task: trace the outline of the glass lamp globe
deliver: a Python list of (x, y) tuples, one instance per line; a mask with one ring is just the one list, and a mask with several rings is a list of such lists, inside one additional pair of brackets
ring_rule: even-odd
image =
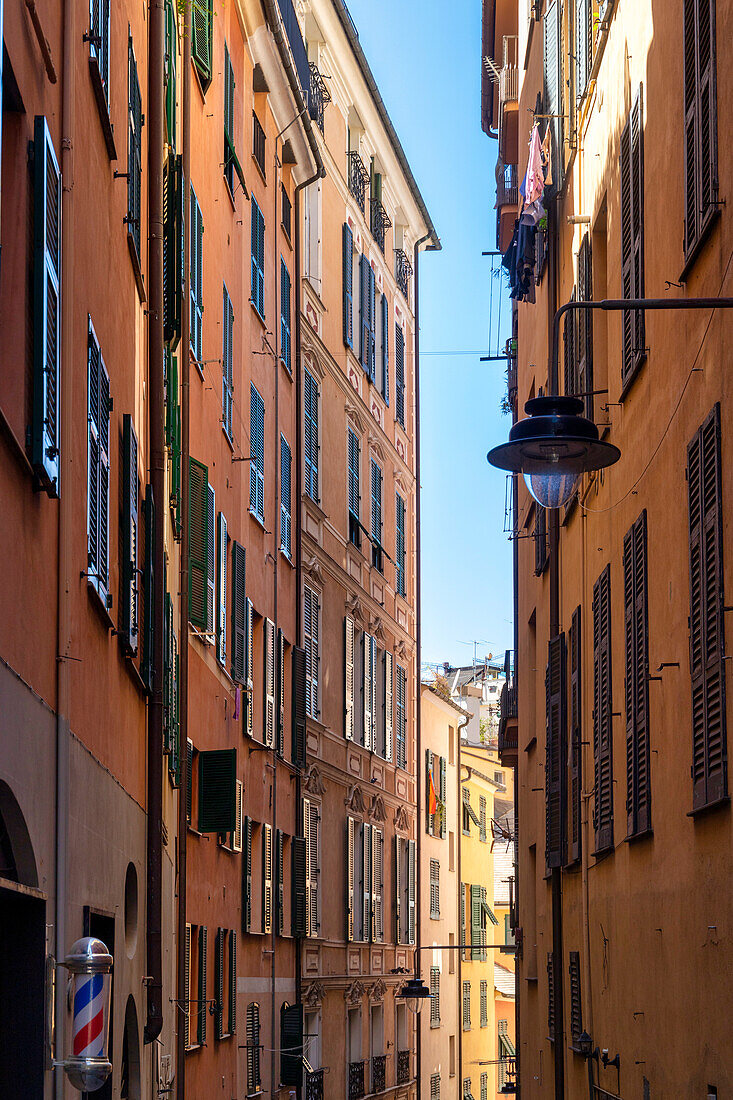
[(570, 500), (579, 482), (580, 475), (572, 473), (550, 472), (546, 473), (524, 473), (523, 475), (526, 486), (532, 497), (545, 509), (561, 507)]
[(397, 995), (400, 999), (405, 999), (408, 1009), (415, 1015), (419, 1014), (425, 1001), (430, 999), (430, 992), (420, 978), (412, 978), (406, 982)]

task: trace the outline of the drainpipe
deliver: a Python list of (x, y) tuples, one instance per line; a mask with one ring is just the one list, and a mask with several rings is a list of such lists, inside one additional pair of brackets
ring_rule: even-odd
[[(71, 487), (74, 481), (72, 450), (72, 432), (74, 401), (73, 377), (74, 347), (73, 343), (74, 297), (73, 145), (75, 126), (75, 54), (77, 43), (74, 0), (65, 0), (63, 14), (62, 125), (61, 163), (62, 179), (62, 253), (64, 293), (62, 297), (62, 358), (59, 453), (58, 551), (57, 597), (58, 621), (56, 672), (56, 764), (55, 879), (55, 959), (64, 959), (66, 952), (66, 902), (69, 798), (69, 724), (70, 696), (68, 666), (71, 631), (70, 615), (71, 559), (70, 537), (73, 523)], [(67, 1010), (65, 981), (55, 982), (56, 1058), (64, 1051), (64, 1027)], [(62, 1100), (64, 1092), (64, 1070), (58, 1067), (55, 1071), (54, 1085), (56, 1100)]]
[[(189, 545), (189, 478), (190, 426), (189, 391), (190, 369), (189, 339), (190, 327), (190, 232), (183, 233), (184, 281), (182, 299), (180, 348), (181, 386), (181, 541), (180, 545), (179, 694), (180, 721), (179, 726), (179, 778), (177, 836), (178, 889), (176, 931), (177, 960), (176, 993), (176, 1100), (185, 1100), (186, 1051), (182, 1012), (188, 1010), (188, 1004), (183, 1005), (186, 981), (185, 937), (186, 933), (187, 857), (187, 831), (186, 794), (188, 779), (188, 689), (189, 643), (188, 631), (189, 603), (188, 549)], [(184, 0), (184, 19), (182, 81), (182, 181), (184, 214), (188, 216), (189, 206), (190, 160), (190, 84), (191, 52), (190, 47), (191, 7), (190, 0)]]
[(163, 128), (164, 106), (164, 10), (162, 0), (151, 0), (149, 8), (148, 94), (148, 265), (149, 269), (148, 312), (149, 458), (151, 484), (155, 506), (153, 568), (155, 580), (153, 602), (153, 693), (148, 706), (147, 844), (146, 950), (147, 954), (147, 1014), (143, 1042), (150, 1043), (159, 1036), (163, 1025), (162, 962), (162, 793), (163, 771), (163, 656), (164, 590), (165, 459), (164, 440), (165, 417), (163, 366)]
[[(456, 843), (457, 867), (459, 891), (459, 899), (462, 899), (463, 886), (461, 876), (461, 852), (462, 846), (461, 841), (462, 831), (460, 821), (460, 815), (462, 811), (461, 756), (461, 733), (469, 725), (471, 715), (467, 715), (457, 726), (457, 748), (456, 752), (457, 772), (456, 794), (457, 802), (457, 824)], [(462, 999), (462, 973), (463, 951), (458, 951), (457, 1016), (458, 1046), (457, 1074), (462, 1081), (463, 1064), (462, 1059), (463, 1054)], [(459, 925), (459, 943), (465, 942), (463, 924), (460, 923), (460, 903), (457, 918)]]

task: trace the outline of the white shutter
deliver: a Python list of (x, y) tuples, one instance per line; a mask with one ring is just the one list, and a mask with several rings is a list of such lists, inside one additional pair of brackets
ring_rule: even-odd
[(391, 762), (393, 755), (393, 654), (385, 651), (384, 656), (385, 682), (385, 759)]
[(188, 922), (185, 927), (185, 958), (184, 997), (183, 1012), (184, 1044), (187, 1049), (190, 1045), (190, 1031), (191, 1009), (190, 1001), (191, 989), (191, 926)]
[(355, 886), (354, 880), (355, 864), (355, 822), (353, 818), (347, 816), (347, 938), (350, 943), (354, 938), (354, 920)]
[(374, 720), (376, 707), (375, 676), (374, 660), (376, 647), (376, 643), (374, 637), (365, 632), (363, 637), (364, 655), (363, 695), (364, 701), (364, 714), (363, 743), (365, 748), (371, 751), (374, 747)]
[(415, 851), (415, 841), (411, 839), (407, 841), (408, 849), (408, 944), (415, 944), (415, 928), (416, 882)]
[(226, 600), (227, 578), (227, 522), (225, 516), (220, 512), (218, 518), (218, 602), (217, 609), (218, 613), (217, 620), (217, 657), (221, 664), (226, 664)]
[(252, 602), (248, 597), (245, 602), (245, 674), (246, 706), (246, 716), (247, 732), (249, 736), (253, 736), (253, 607)]
[(264, 743), (271, 748), (274, 744), (275, 728), (275, 626), (271, 620), (265, 618), (264, 627), (264, 691), (265, 695), (264, 718)]
[(272, 913), (273, 891), (272, 864), (272, 826), (266, 823), (263, 826), (263, 932), (268, 933), (272, 931)]
[(304, 645), (306, 657), (306, 712), (310, 717), (318, 718), (318, 674), (319, 652), (319, 606), (317, 594), (306, 585), (304, 589)]
[(347, 616), (345, 620), (345, 738), (353, 741), (354, 735), (354, 691), (355, 625), (353, 619)]
[(371, 861), (372, 857), (372, 839), (371, 826), (365, 823), (361, 825), (362, 839), (362, 900), (363, 908), (362, 931), (362, 939), (367, 943), (370, 939), (371, 914), (372, 904), (372, 887), (371, 883), (372, 875)]
[(384, 873), (384, 831), (374, 826), (372, 830), (372, 888), (373, 902), (372, 941), (377, 942), (382, 942), (384, 938), (383, 901)]
[(398, 836), (395, 836), (395, 895), (396, 943), (402, 944), (401, 927), (401, 840)]
[(242, 852), (242, 846), (243, 808), (243, 783), (237, 779), (236, 784), (236, 806), (235, 829), (232, 838), (232, 847), (235, 852)]

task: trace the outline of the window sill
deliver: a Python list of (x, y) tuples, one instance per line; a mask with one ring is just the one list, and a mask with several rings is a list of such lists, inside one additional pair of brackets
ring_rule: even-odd
[(110, 609), (102, 598), (92, 577), (87, 575), (87, 589), (94, 607), (100, 617), (103, 624), (108, 630), (116, 630), (116, 625), (110, 613)]
[(283, 547), (280, 547), (280, 554), (284, 560), (292, 569), (296, 568), (292, 559), (292, 555), (286, 551)]
[(127, 227), (127, 242), (138, 292), (141, 304), (145, 304), (147, 300), (142, 272), (136, 244), (132, 233)]
[(251, 158), (264, 184), (267, 185), (267, 182), (265, 170), (259, 162), (256, 157), (254, 153), (252, 153)]
[(248, 300), (257, 319), (264, 329), (266, 329), (266, 321), (265, 316), (261, 314), (254, 301), (251, 297)]
[(688, 812), (686, 816), (693, 818), (701, 817), (712, 811), (726, 807), (730, 805), (731, 798), (727, 794), (719, 798), (696, 808)]
[(262, 528), (263, 532), (267, 533), (263, 516), (261, 516), (256, 512), (255, 512), (250, 505), (248, 512), (251, 518)]
[(650, 825), (647, 829), (628, 834), (625, 838), (626, 843), (633, 843), (647, 839), (653, 838), (653, 831)]
[(721, 206), (716, 206), (712, 215), (709, 218), (697, 241), (691, 249), (689, 255), (685, 257), (685, 263), (679, 278), (679, 282), (686, 282), (688, 277), (695, 265), (711, 235), (713, 228), (717, 223), (720, 217), (721, 211)]
[[(620, 404), (624, 404), (633, 386), (640, 374), (648, 358), (646, 350), (638, 359), (626, 380), (622, 385), (622, 389), (619, 399)], [(641, 311), (629, 311), (632, 312), (643, 312)]]
[(95, 58), (89, 57), (89, 63), (90, 75), (108, 156), (111, 161), (117, 159), (116, 147), (114, 140), (114, 129), (111, 123), (108, 104), (98, 63)]

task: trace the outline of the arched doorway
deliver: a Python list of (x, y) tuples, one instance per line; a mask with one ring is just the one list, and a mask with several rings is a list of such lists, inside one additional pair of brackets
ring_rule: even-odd
[(134, 999), (131, 994), (127, 999), (123, 1037), (122, 1060), (120, 1086), (120, 1100), (140, 1100), (141, 1095), (140, 1086), (141, 1073), (140, 1068), (140, 1054), (139, 1033), (137, 1012)]

